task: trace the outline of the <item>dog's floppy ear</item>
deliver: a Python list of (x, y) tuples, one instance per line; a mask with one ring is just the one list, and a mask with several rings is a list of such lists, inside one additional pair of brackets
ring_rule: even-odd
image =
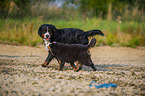
[(42, 36), (42, 25), (41, 25), (38, 30), (38, 33), (41, 38)]

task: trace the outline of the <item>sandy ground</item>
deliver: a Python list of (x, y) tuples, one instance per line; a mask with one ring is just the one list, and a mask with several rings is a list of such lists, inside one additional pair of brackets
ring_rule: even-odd
[[(99, 70), (95, 72), (90, 68), (86, 66), (83, 66), (83, 70), (76, 72), (73, 71), (69, 64), (65, 64), (64, 71), (57, 71), (58, 64), (56, 60), (53, 60), (47, 68), (44, 68), (40, 66), (44, 61), (48, 53), (42, 45), (37, 47), (20, 46), (8, 45), (0, 44), (0, 96), (26, 96), (26, 95), (30, 96), (34, 95), (39, 96), (49, 96), (53, 95), (58, 96), (107, 96), (105, 95), (114, 96), (145, 96), (145, 47), (132, 48), (122, 47), (111, 47), (105, 46), (99, 47), (95, 47), (91, 49), (91, 56), (93, 61), (95, 65)], [(102, 84), (107, 83), (112, 83), (117, 84), (117, 88), (102, 88), (98, 89), (94, 87), (89, 87), (90, 81), (95, 81)]]

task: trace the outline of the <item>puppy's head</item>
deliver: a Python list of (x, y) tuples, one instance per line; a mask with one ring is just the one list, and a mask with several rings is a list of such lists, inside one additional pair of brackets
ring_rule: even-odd
[(50, 40), (50, 39), (53, 35), (54, 33), (55, 35), (56, 27), (54, 25), (48, 24), (44, 24), (40, 26), (38, 30), (38, 32), (39, 36), (48, 41)]

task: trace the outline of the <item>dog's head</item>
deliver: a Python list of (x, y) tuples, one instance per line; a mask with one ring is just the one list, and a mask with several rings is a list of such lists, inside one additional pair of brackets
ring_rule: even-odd
[(48, 41), (49, 41), (53, 34), (55, 34), (56, 28), (54, 25), (48, 24), (44, 24), (40, 26), (38, 30), (38, 32), (39, 36)]

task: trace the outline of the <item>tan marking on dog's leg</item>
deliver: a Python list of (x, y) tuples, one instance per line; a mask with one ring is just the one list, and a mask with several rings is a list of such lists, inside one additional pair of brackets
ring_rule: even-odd
[(61, 63), (59, 59), (59, 65), (58, 70), (60, 70), (60, 65)]
[(42, 67), (46, 67), (48, 63), (49, 62), (44, 62), (42, 65)]
[(71, 63), (70, 64), (74, 71), (75, 71), (76, 67), (74, 64), (74, 63), (75, 62)]
[(61, 61), (59, 59), (59, 65), (58, 70), (60, 71), (61, 70), (60, 65), (61, 65)]
[(82, 64), (80, 64), (77, 60), (77, 69), (76, 67), (75, 71), (78, 72), (82, 66)]
[(47, 47), (50, 51), (52, 54), (50, 46), (47, 46)]
[(71, 66), (75, 72), (76, 69), (76, 66), (72, 66), (74, 67)]
[(77, 60), (77, 69), (76, 67), (75, 71), (79, 69), (79, 62)]

